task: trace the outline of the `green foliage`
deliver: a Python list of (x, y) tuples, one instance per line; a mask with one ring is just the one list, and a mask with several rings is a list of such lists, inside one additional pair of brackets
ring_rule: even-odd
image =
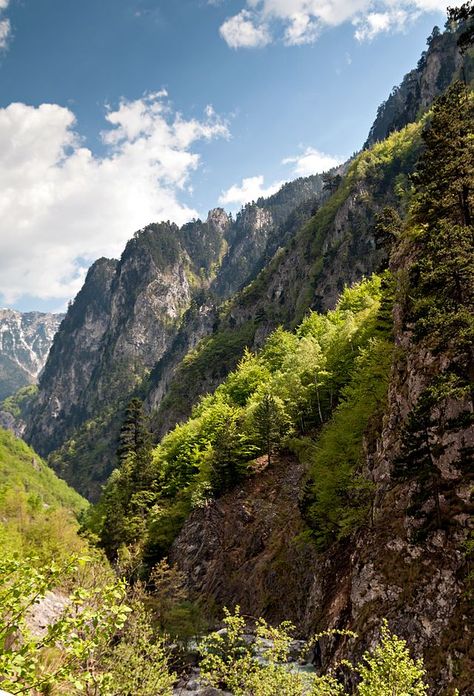
[(343, 388), (341, 400), (331, 420), (324, 428), (309, 457), (311, 482), (306, 504), (305, 515), (319, 547), (324, 549), (331, 541), (345, 537), (367, 519), (371, 496), (371, 484), (360, 474), (363, 458), (363, 440), (372, 425), (378, 427), (385, 404), (393, 347), (387, 340), (373, 338), (355, 360), (350, 382)]
[(414, 177), (415, 195), (410, 222), (403, 239), (410, 244), (415, 259), (410, 268), (410, 282), (411, 316), (416, 323), (415, 330), (417, 339), (429, 338), (432, 348), (439, 351), (455, 344), (458, 352), (463, 353), (466, 369), (472, 360), (471, 348), (474, 337), (473, 311), (474, 307), (474, 226), (472, 214), (474, 198), (474, 141), (472, 135), (474, 128), (474, 101), (471, 92), (460, 83), (455, 83), (435, 104), (431, 120), (423, 135), (425, 147)]
[(271, 457), (275, 450), (279, 448), (284, 438), (289, 435), (291, 419), (285, 411), (285, 405), (282, 399), (275, 395), (270, 391), (264, 391), (261, 395), (257, 394), (254, 406), (250, 408), (250, 417), (253, 429), (256, 435), (256, 440), (259, 445), (261, 450), (266, 453), (268, 465), (271, 465)]
[(148, 431), (141, 401), (137, 398), (133, 398), (127, 407), (124, 420), (120, 430), (118, 452), (119, 468), (112, 474), (102, 500), (102, 518), (99, 529), (99, 542), (111, 558), (115, 557), (121, 544), (132, 544), (143, 537), (145, 525), (144, 518), (145, 512), (156, 499), (150, 487), (153, 480), (151, 448), (151, 437)]
[(358, 685), (357, 692), (360, 696), (424, 696), (428, 693), (427, 686), (423, 681), (425, 673), (421, 659), (413, 662), (405, 641), (390, 633), (386, 621), (382, 623), (381, 642), (371, 651), (364, 654), (362, 663), (356, 668), (361, 677), (361, 681)]
[[(338, 524), (345, 533), (362, 519), (367, 497), (367, 484), (354, 474), (360, 459), (363, 435), (370, 416), (380, 404), (386, 382), (383, 378), (391, 355), (390, 345), (381, 341), (388, 331), (379, 321), (379, 309), (388, 287), (386, 280), (375, 276), (351, 288), (345, 289), (335, 310), (323, 315), (310, 313), (294, 333), (278, 328), (268, 339), (260, 352), (254, 355), (247, 350), (236, 368), (213, 394), (203, 397), (193, 411), (191, 418), (167, 434), (153, 452), (153, 461), (140, 465), (138, 474), (133, 457), (120, 446), (121, 466), (111, 476), (99, 504), (90, 516), (89, 525), (99, 536), (109, 555), (114, 556), (121, 544), (141, 543), (146, 564), (151, 566), (165, 554), (193, 505), (203, 505), (213, 496), (222, 494), (237, 484), (252, 469), (248, 467), (256, 456), (265, 454), (270, 464), (274, 453), (286, 446), (291, 436), (316, 430), (327, 422), (342, 396), (347, 408), (335, 412), (343, 430), (350, 421), (349, 435), (352, 439), (345, 449), (351, 455), (342, 465), (331, 466), (322, 456), (320, 467), (328, 470), (317, 479), (319, 487), (324, 479), (328, 482), (324, 492), (318, 490), (319, 513), (312, 516), (321, 526), (321, 532), (325, 537), (334, 524), (321, 522), (335, 501), (326, 492), (337, 484), (339, 497), (330, 516), (339, 516)], [(360, 397), (365, 400), (363, 406), (358, 403), (351, 423), (350, 410)], [(322, 449), (330, 450), (328, 433), (323, 434)], [(121, 438), (134, 441), (125, 425)], [(352, 391), (345, 391), (355, 369)], [(340, 514), (348, 498), (353, 502)], [(367, 383), (366, 393), (362, 385), (365, 379)]]
[(54, 474), (32, 449), (8, 431), (0, 430), (0, 555), (14, 552), (23, 556), (33, 554), (43, 560), (68, 556), (72, 551), (81, 552), (84, 548), (84, 543), (77, 535), (78, 525), (76, 516), (82, 513), (88, 506), (87, 502)]
[[(328, 420), (341, 397), (355, 402), (361, 394), (366, 400), (362, 415), (358, 411), (356, 427), (352, 430), (355, 454), (347, 464), (343, 480), (351, 484), (343, 496), (354, 496), (354, 482), (351, 477), (359, 457), (363, 433), (368, 421), (363, 416), (376, 406), (378, 396), (370, 394), (366, 397), (362, 387), (350, 397), (344, 390), (356, 365), (361, 375), (357, 384), (365, 378), (378, 395), (385, 382), (379, 380), (381, 370), (390, 358), (390, 348), (370, 343), (381, 331), (378, 321), (379, 308), (388, 284), (379, 277), (375, 276), (351, 288), (345, 289), (335, 310), (323, 315), (310, 313), (294, 333), (278, 328), (268, 339), (260, 352), (254, 355), (247, 350), (236, 368), (213, 394), (203, 397), (193, 411), (191, 418), (167, 434), (153, 452), (153, 462), (141, 465), (139, 478), (129, 453), (123, 452), (120, 468), (110, 477), (100, 503), (93, 512), (89, 526), (98, 534), (109, 554), (114, 555), (122, 543), (142, 543), (147, 564), (152, 565), (165, 554), (192, 506), (205, 504), (210, 497), (221, 494), (236, 485), (249, 472), (249, 465), (258, 455), (266, 455), (270, 464), (273, 455), (287, 444), (289, 437), (317, 429)], [(345, 515), (341, 521), (345, 530), (349, 525)], [(126, 427), (122, 436), (133, 440)], [(355, 520), (354, 505), (350, 510), (351, 521)], [(364, 357), (366, 348), (374, 359)], [(374, 371), (372, 380), (365, 374)]]
[[(305, 694), (316, 696), (335, 696), (343, 693), (342, 687), (330, 676), (320, 677), (300, 672), (288, 663), (294, 626), (289, 622), (284, 622), (277, 627), (272, 627), (263, 619), (258, 620), (256, 628), (256, 640), (253, 646), (244, 638), (246, 623), (237, 606), (234, 615), (225, 609), (224, 627), (222, 631), (212, 633), (203, 640), (199, 647), (202, 657), (200, 665), (202, 678), (206, 683), (214, 687), (227, 689), (237, 696), (273, 696), (278, 693), (284, 696), (299, 696)], [(256, 659), (256, 654), (260, 654), (260, 660)]]
[[(298, 671), (288, 659), (294, 627), (288, 622), (284, 622), (277, 627), (270, 626), (262, 619), (257, 620), (255, 644), (251, 644), (245, 639), (246, 623), (237, 606), (233, 615), (225, 609), (223, 630), (211, 634), (202, 641), (199, 647), (202, 656), (201, 673), (206, 683), (214, 687), (227, 689), (237, 696), (273, 696), (278, 693), (284, 696), (344, 696), (346, 692), (340, 682), (330, 674), (322, 676)], [(354, 666), (346, 662), (346, 667), (359, 674), (360, 680), (356, 692), (359, 696), (424, 696), (427, 692), (422, 661), (414, 661), (410, 656), (406, 643), (388, 630), (385, 620), (382, 625), (380, 642), (373, 650), (365, 653), (360, 664)], [(330, 636), (337, 632), (330, 632), (312, 638), (311, 644), (326, 635)], [(353, 633), (342, 633), (348, 637), (356, 637)]]
[(28, 385), (21, 388), (14, 394), (8, 397), (2, 402), (0, 404), (0, 411), (5, 411), (9, 413), (17, 419), (23, 418), (33, 398), (36, 394), (38, 390), (37, 385)]
[(133, 609), (126, 604), (126, 584), (110, 575), (102, 576), (101, 582), (81, 584), (75, 583), (73, 589), (64, 600), (64, 610), (39, 634), (32, 634), (29, 625), (28, 615), (46, 595), (81, 571), (89, 561), (72, 558), (60, 565), (52, 563), (38, 567), (37, 562), (6, 557), (0, 559), (2, 585), (0, 592), (0, 660), (1, 686), (14, 694), (27, 692), (32, 695), (59, 693), (80, 694), (87, 696), (120, 696), (131, 693), (147, 695), (152, 692), (164, 696), (170, 694), (174, 677), (169, 674), (166, 655), (161, 641), (154, 638), (150, 622), (143, 606), (135, 602)]

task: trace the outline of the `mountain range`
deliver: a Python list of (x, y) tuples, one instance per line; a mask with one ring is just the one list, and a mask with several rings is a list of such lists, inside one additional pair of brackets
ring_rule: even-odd
[[(473, 659), (469, 625), (472, 608), (472, 466), (474, 446), (472, 423), (472, 237), (473, 173), (472, 130), (472, 94), (459, 78), (473, 75), (473, 51), (459, 51), (460, 27), (433, 32), (418, 65), (382, 104), (362, 150), (337, 169), (286, 183), (275, 195), (246, 204), (234, 219), (219, 207), (181, 227), (169, 222), (152, 223), (134, 234), (118, 260), (101, 258), (91, 266), (82, 288), (59, 325), (59, 317), (42, 318), (46, 338), (56, 331), (44, 368), (31, 347), (41, 345), (45, 357), (50, 343), (29, 338), (31, 371), (21, 362), (25, 382), (33, 382), (40, 371), (37, 392), (10, 399), (9, 413), (24, 420), (24, 438), (64, 480), (94, 504), (82, 522), (115, 564), (126, 545), (145, 575), (166, 556), (182, 576), (188, 590), (212, 620), (217, 607), (241, 605), (243, 613), (279, 622), (290, 618), (304, 637), (319, 631), (337, 631), (318, 642), (317, 668), (335, 670), (347, 688), (356, 688), (341, 666), (348, 653), (359, 658), (372, 643), (382, 616), (424, 657), (431, 694), (469, 693)], [(5, 360), (17, 361), (25, 335), (38, 336), (39, 316), (4, 314), (5, 326), (19, 326), (13, 347), (4, 341)], [(359, 636), (352, 645), (348, 630)]]

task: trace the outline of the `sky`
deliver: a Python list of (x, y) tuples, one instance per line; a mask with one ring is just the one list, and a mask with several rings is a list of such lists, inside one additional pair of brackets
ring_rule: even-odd
[(0, 306), (28, 310), (61, 311), (80, 288), (89, 265), (100, 256), (118, 257), (134, 231), (153, 221), (171, 220), (181, 224), (219, 205), (234, 213), (246, 202), (274, 192), (283, 182), (331, 168), (361, 148), (379, 105), (417, 62), (434, 25), (443, 26), (448, 2), (435, 0), (80, 0), (0, 0)]

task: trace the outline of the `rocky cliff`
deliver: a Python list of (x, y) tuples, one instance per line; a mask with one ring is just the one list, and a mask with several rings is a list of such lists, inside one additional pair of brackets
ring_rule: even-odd
[[(210, 607), (241, 605), (243, 613), (254, 616), (264, 615), (276, 623), (288, 618), (295, 622), (302, 637), (331, 629), (356, 631), (358, 638), (325, 638), (319, 642), (315, 664), (324, 670), (335, 665), (343, 658), (357, 658), (375, 641), (382, 616), (387, 618), (393, 631), (407, 639), (415, 655), (422, 656), (430, 676), (430, 694), (451, 694), (455, 685), (466, 696), (471, 693), (474, 658), (471, 639), (472, 613), (472, 582), (468, 546), (472, 522), (473, 400), (469, 391), (449, 393), (431, 405), (429, 416), (413, 428), (413, 416), (427, 391), (441, 379), (470, 370), (467, 360), (454, 346), (444, 352), (434, 351), (427, 341), (417, 341), (402, 301), (394, 309), (395, 352), (384, 415), (371, 423), (364, 442), (364, 457), (360, 472), (372, 482), (374, 492), (370, 521), (347, 539), (332, 543), (325, 551), (319, 551), (309, 539), (303, 512), (307, 469), (303, 461), (291, 456), (281, 456), (268, 468), (261, 459), (245, 483), (224, 496), (192, 512), (172, 548), (171, 559), (186, 574), (188, 587)], [(440, 519), (436, 521), (436, 495), (425, 495), (428, 482), (415, 476), (401, 481), (397, 468), (407, 431), (424, 438), (423, 429), (430, 422), (426, 436), (436, 474)], [(339, 674), (351, 688), (350, 676)], [(399, 279), (403, 283), (403, 268), (398, 267)], [(405, 267), (406, 259), (393, 261)]]
[(40, 373), (44, 366), (55, 335), (64, 315), (36, 312), (23, 313), (9, 309), (0, 309), (0, 401), (9, 396), (22, 387), (36, 382)]
[(279, 194), (246, 206), (234, 221), (221, 209), (211, 210), (206, 221), (196, 220), (179, 228), (168, 223), (153, 224), (135, 234), (119, 261), (101, 259), (92, 266), (82, 289), (71, 306), (56, 339), (43, 375), (25, 436), (44, 456), (62, 447), (50, 460), (67, 480), (93, 498), (115, 464), (114, 454), (116, 437), (123, 408), (133, 392), (146, 396), (153, 386), (148, 402), (159, 404), (177, 364), (196, 343), (215, 329), (216, 309), (235, 289), (252, 281), (271, 255), (311, 213), (324, 195), (320, 176), (313, 176), (285, 185)]
[(400, 85), (394, 87), (387, 100), (380, 105), (375, 119), (364, 147), (368, 148), (378, 141), (383, 141), (392, 131), (400, 129), (416, 120), (420, 114), (427, 110), (435, 98), (443, 92), (454, 79), (462, 77), (463, 61), (457, 46), (457, 33), (448, 31), (441, 33), (436, 26), (427, 42), (427, 49), (422, 55), (416, 68), (407, 74)]

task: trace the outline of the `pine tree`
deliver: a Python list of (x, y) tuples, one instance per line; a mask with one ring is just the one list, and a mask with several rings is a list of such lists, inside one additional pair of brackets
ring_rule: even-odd
[(279, 446), (285, 434), (289, 428), (289, 423), (281, 400), (273, 396), (271, 392), (267, 391), (263, 395), (256, 408), (254, 414), (254, 425), (263, 450), (267, 456), (268, 464), (271, 465), (271, 457), (276, 448)]
[(130, 471), (131, 484), (136, 488), (141, 488), (146, 486), (151, 462), (151, 437), (147, 428), (146, 419), (141, 400), (135, 397), (130, 402), (126, 410), (124, 421), (120, 430), (119, 441), (119, 445), (117, 452), (120, 466), (124, 468), (128, 467)]
[(411, 269), (411, 296), (414, 300), (413, 317), (416, 323), (415, 332), (418, 338), (429, 336), (432, 348), (437, 350), (444, 349), (454, 341), (459, 354), (464, 353), (464, 363), (468, 373), (472, 374), (474, 329), (474, 226), (473, 222), (474, 182), (474, 100), (465, 86), (457, 82), (435, 104), (430, 125), (424, 134), (425, 148), (415, 175), (415, 200), (412, 217), (417, 226), (413, 249), (418, 257)]
[(463, 226), (472, 224), (472, 213), (474, 190), (474, 140), (472, 136), (474, 129), (474, 102), (468, 89), (461, 82), (456, 82), (435, 103), (431, 120), (428, 127), (423, 134), (425, 149), (419, 161), (417, 169), (413, 177), (416, 189), (416, 202), (414, 208), (414, 220), (421, 225), (436, 226), (441, 219)]
[(442, 453), (439, 443), (439, 437), (432, 438), (432, 432), (436, 427), (436, 423), (432, 417), (432, 410), (434, 405), (432, 393), (428, 388), (420, 397), (416, 406), (411, 413), (406, 426), (402, 435), (402, 450), (395, 462), (393, 474), (395, 478), (406, 481), (416, 480), (418, 484), (418, 492), (415, 496), (412, 508), (418, 512), (425, 502), (431, 498), (434, 506), (434, 519), (436, 528), (440, 528), (442, 524), (442, 518), (440, 500), (440, 490), (441, 474), (436, 462)]
[(112, 474), (106, 485), (99, 505), (103, 518), (100, 533), (100, 542), (109, 557), (115, 559), (120, 546), (134, 543), (142, 538), (144, 534), (146, 513), (154, 501), (156, 495), (152, 489), (152, 452), (151, 437), (146, 425), (146, 419), (141, 401), (137, 398), (133, 398), (128, 405), (120, 432), (117, 453), (119, 466)]

